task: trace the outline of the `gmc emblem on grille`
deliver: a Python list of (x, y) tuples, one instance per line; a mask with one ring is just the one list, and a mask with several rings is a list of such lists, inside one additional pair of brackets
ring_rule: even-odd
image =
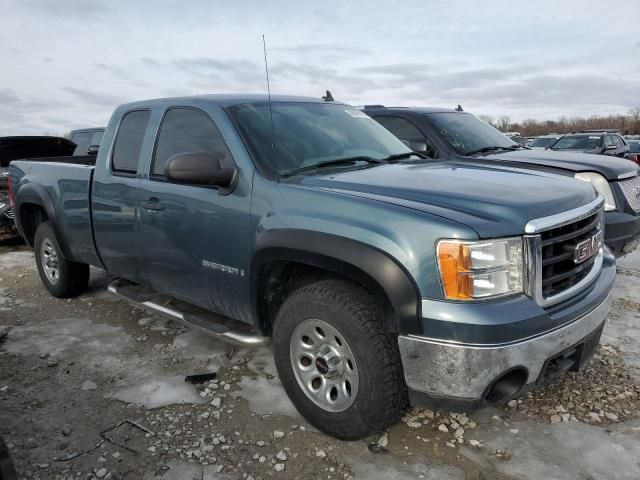
[(603, 232), (599, 231), (591, 237), (580, 242), (576, 246), (574, 252), (574, 263), (578, 264), (583, 262), (587, 260), (596, 254), (600, 249), (602, 245), (602, 233)]

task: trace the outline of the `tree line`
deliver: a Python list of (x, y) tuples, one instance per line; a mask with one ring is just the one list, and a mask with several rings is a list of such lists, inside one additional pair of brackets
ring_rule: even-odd
[(611, 114), (607, 116), (575, 117), (562, 116), (556, 120), (543, 120), (527, 119), (520, 122), (512, 122), (509, 116), (494, 117), (490, 115), (478, 115), (481, 119), (504, 132), (515, 131), (526, 137), (542, 135), (554, 133), (563, 134), (586, 129), (619, 129), (624, 135), (635, 134), (640, 134), (640, 107), (636, 107), (629, 110), (627, 114)]

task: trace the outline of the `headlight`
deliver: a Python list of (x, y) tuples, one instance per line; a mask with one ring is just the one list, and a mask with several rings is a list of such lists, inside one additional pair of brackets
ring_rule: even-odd
[(518, 293), (523, 292), (523, 242), (521, 236), (487, 241), (474, 241), (440, 240), (437, 245), (438, 265), (445, 298), (451, 300), (472, 300)]
[(580, 172), (575, 174), (575, 178), (592, 184), (592, 185), (598, 193), (604, 197), (605, 205), (605, 211), (615, 210), (616, 206), (615, 200), (610, 186), (606, 178), (600, 174), (595, 172)]

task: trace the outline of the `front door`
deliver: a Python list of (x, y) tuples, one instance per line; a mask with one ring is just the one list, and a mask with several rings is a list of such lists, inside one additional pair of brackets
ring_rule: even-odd
[(182, 153), (207, 153), (217, 157), (222, 167), (235, 167), (233, 158), (214, 122), (208, 114), (201, 110), (189, 107), (172, 107), (165, 112), (158, 134), (148, 176), (140, 181), (138, 196), (141, 214), (140, 235), (144, 273), (147, 281), (156, 290), (228, 316), (241, 319), (247, 315), (243, 300), (246, 294), (247, 256), (250, 206), (250, 180), (242, 177), (231, 194), (221, 195), (212, 187), (171, 183), (164, 175), (165, 165), (172, 156)]

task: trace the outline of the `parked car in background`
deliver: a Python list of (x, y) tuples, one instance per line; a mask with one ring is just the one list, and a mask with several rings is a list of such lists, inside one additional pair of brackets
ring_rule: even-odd
[(15, 237), (17, 233), (14, 223), (14, 213), (9, 201), (8, 166), (12, 160), (36, 157), (41, 158), (57, 157), (71, 155), (77, 146), (67, 138), (47, 136), (8, 136), (0, 138), (0, 241)]
[(555, 143), (562, 135), (548, 134), (550, 135), (542, 135), (534, 138), (528, 145), (530, 147), (534, 149), (543, 149), (548, 147)]
[(506, 132), (505, 135), (513, 141), (521, 145), (526, 145), (527, 141), (527, 139), (526, 139), (519, 134), (521, 133), (515, 132)]
[(34, 250), (40, 278), (53, 297), (72, 297), (87, 289), (90, 264), (119, 277), (108, 289), (133, 303), (182, 321), (220, 338), (246, 346), (266, 344), (271, 337), (279, 380), (298, 411), (317, 429), (343, 439), (360, 439), (386, 428), (400, 417), (408, 402), (472, 408), (511, 399), (565, 371), (583, 369), (595, 350), (607, 316), (615, 277), (615, 259), (602, 243), (603, 198), (588, 184), (553, 175), (483, 162), (434, 160), (413, 151), (360, 110), (345, 104), (302, 97), (210, 95), (134, 102), (115, 109), (94, 167), (14, 160), (9, 168), (18, 227)]
[(618, 256), (629, 253), (640, 243), (640, 198), (637, 194), (640, 190), (640, 178), (638, 174), (638, 165), (623, 159), (596, 156), (572, 151), (533, 150), (513, 142), (498, 130), (468, 112), (439, 108), (386, 108), (378, 106), (373, 108), (365, 107), (364, 111), (401, 139), (407, 142), (412, 149), (423, 152), (431, 157), (438, 158), (498, 163), (568, 176), (591, 183), (605, 199), (605, 223), (605, 240), (610, 249)]
[(105, 128), (103, 127), (97, 127), (93, 128), (88, 128), (72, 130), (67, 137), (76, 144), (76, 148), (73, 153), (74, 156), (94, 155), (97, 154), (98, 149), (102, 140)]
[(629, 146), (617, 130), (606, 131), (600, 130), (584, 130), (582, 131), (569, 134), (563, 136), (547, 148), (558, 151), (579, 151), (591, 154), (597, 154), (620, 157), (621, 158), (629, 158)]
[(634, 139), (630, 139), (632, 140), (627, 140), (627, 142), (629, 146), (629, 159), (640, 165), (640, 139), (636, 140)]

